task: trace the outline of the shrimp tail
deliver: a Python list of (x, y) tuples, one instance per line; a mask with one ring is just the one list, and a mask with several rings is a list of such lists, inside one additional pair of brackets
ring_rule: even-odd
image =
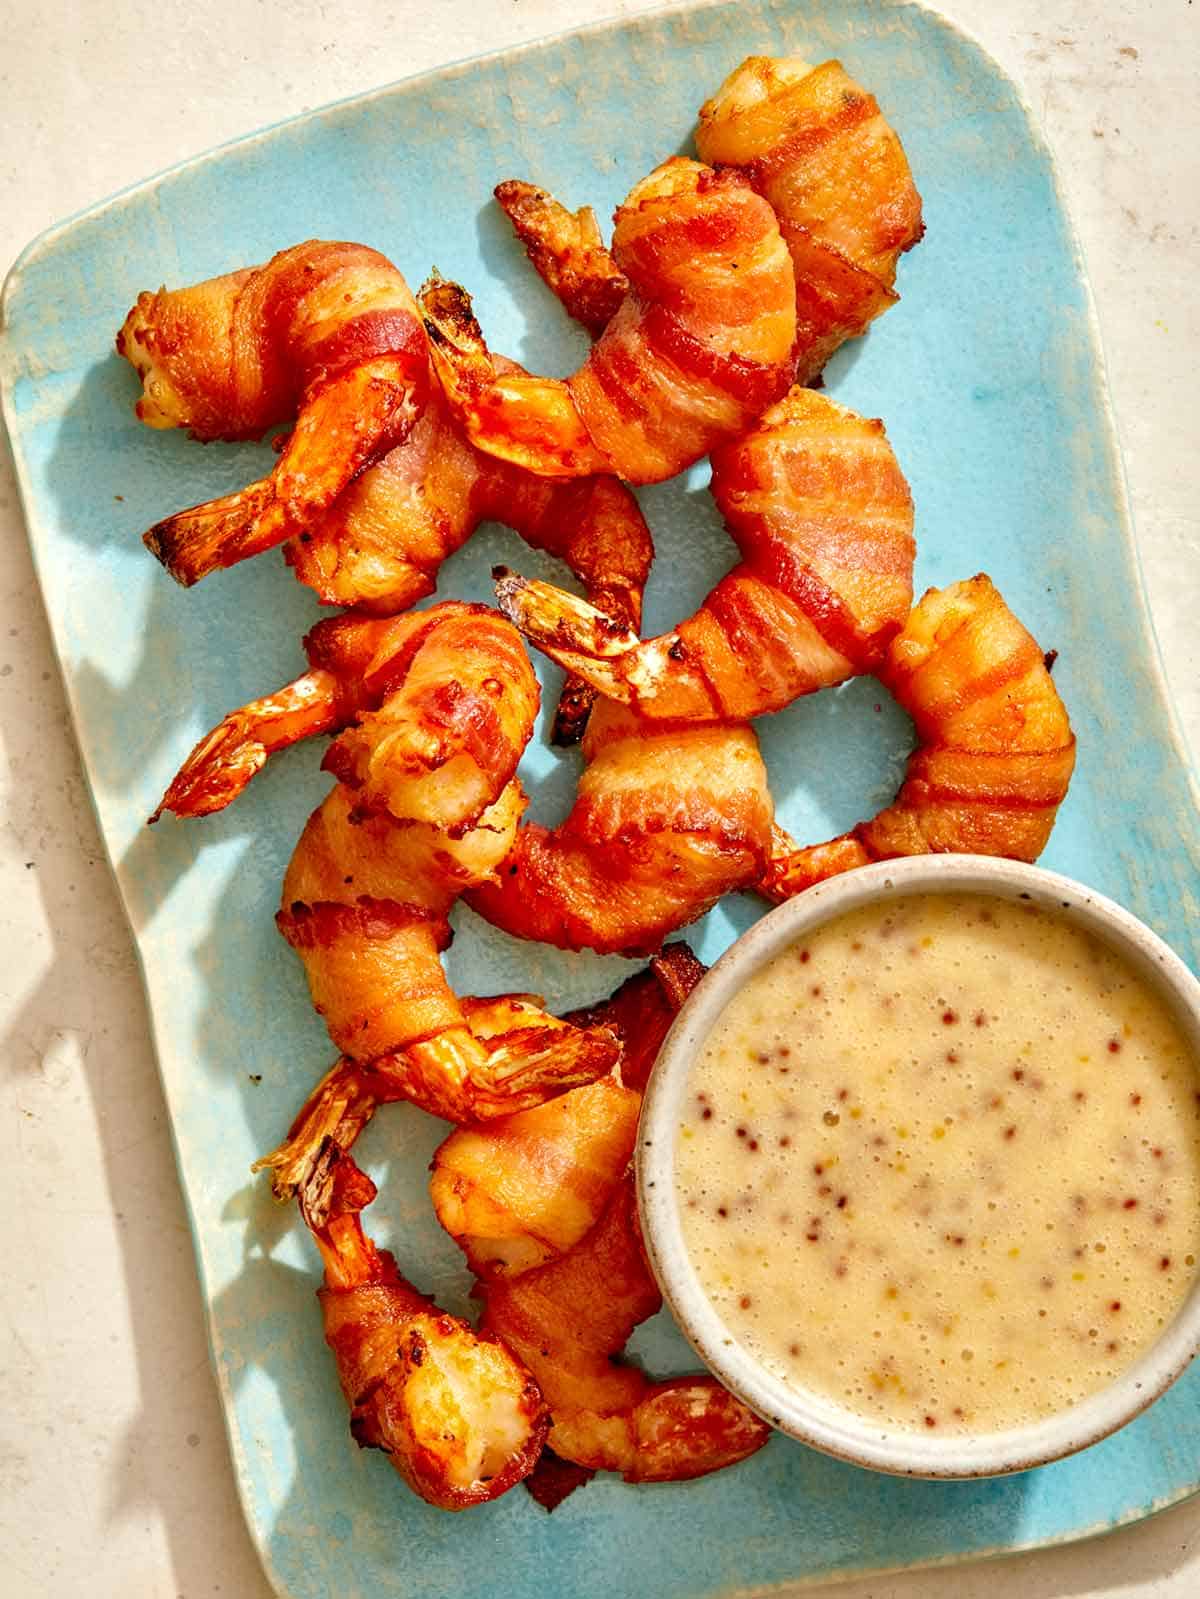
[(175, 776), (149, 821), (154, 824), (166, 810), (180, 817), (196, 817), (220, 811), (233, 801), (273, 754), (307, 737), (332, 731), (339, 725), (338, 684), (333, 674), (317, 668), (277, 692), (234, 711), (199, 741)]
[(143, 543), (182, 587), (189, 587), (215, 571), (235, 564), (264, 546), (257, 543), (257, 529), (275, 495), (272, 479), (257, 480), (238, 492), (177, 512), (157, 523), (143, 535)]
[(481, 1325), (494, 1333), (526, 1364), (544, 1393), (553, 1417), (547, 1443), (556, 1455), (588, 1469), (618, 1472), (629, 1482), (653, 1482), (695, 1477), (733, 1465), (764, 1446), (770, 1429), (709, 1375), (652, 1383), (640, 1370), (613, 1362), (637, 1325), (658, 1310), (662, 1299), (647, 1265), (638, 1229), (632, 1181), (627, 1176), (618, 1184), (599, 1220), (581, 1241), (561, 1257), (514, 1277), (481, 1286), (485, 1307)]
[(594, 211), (587, 205), (572, 213), (542, 188), (513, 178), (499, 183), (493, 193), (527, 252), (533, 267), (573, 320), (597, 337), (619, 309), (629, 290), (629, 282), (603, 244)]
[(502, 565), (492, 568), (493, 585), (500, 611), (545, 654), (607, 698), (631, 704), (636, 692), (623, 670), (641, 644), (638, 633), (577, 596), (543, 582), (524, 578)]
[(334, 1198), (334, 1176), (342, 1156), (347, 1154), (374, 1114), (379, 1102), (378, 1094), (355, 1063), (343, 1056), (315, 1087), (291, 1125), (286, 1140), (253, 1163), (251, 1172), (270, 1171), (273, 1194), (283, 1203), (298, 1197), (310, 1228), (323, 1226), (329, 1218)]

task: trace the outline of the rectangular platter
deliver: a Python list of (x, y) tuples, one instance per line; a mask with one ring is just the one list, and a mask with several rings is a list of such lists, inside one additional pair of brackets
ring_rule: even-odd
[[(239, 1485), (251, 1529), (279, 1592), (301, 1599), (496, 1593), (689, 1599), (1029, 1547), (1083, 1536), (1148, 1514), (1200, 1487), (1200, 1369), (1126, 1430), (1078, 1458), (998, 1482), (935, 1485), (862, 1473), (779, 1438), (738, 1470), (685, 1486), (636, 1489), (599, 1478), (549, 1518), (521, 1491), (460, 1518), (430, 1510), (406, 1492), (379, 1455), (354, 1450), (314, 1301), (318, 1262), (298, 1224), (249, 1173), (332, 1055), (297, 964), (271, 925), (281, 871), (306, 815), (327, 787), (311, 746), (276, 760), (231, 811), (200, 824), (142, 824), (191, 742), (232, 707), (294, 676), (316, 605), (270, 555), (182, 592), (144, 552), (138, 534), (161, 515), (259, 476), (266, 447), (199, 446), (136, 424), (134, 377), (112, 352), (113, 335), (139, 288), (186, 283), (260, 259), (305, 235), (365, 240), (386, 252), (416, 285), (432, 265), (470, 286), (493, 344), (538, 371), (570, 371), (584, 346), (527, 267), (489, 193), (499, 177), (528, 176), (605, 217), (638, 177), (688, 141), (698, 104), (747, 53), (837, 55), (876, 95), (904, 141), (926, 206), (927, 239), (901, 266), (902, 304), (832, 363), (826, 378), (835, 397), (885, 421), (917, 500), (918, 587), (987, 571), (1047, 649), (1079, 738), (1079, 770), (1044, 862), (1123, 901), (1198, 965), (1198, 810), (1145, 615), (1088, 291), (1048, 157), (1013, 86), (981, 51), (933, 13), (903, 3), (753, 1), (641, 17), (444, 70), (305, 116), (175, 169), (50, 232), (28, 250), (6, 286), (0, 374), (33, 550), (100, 823), (140, 951)], [(872, 681), (804, 701), (760, 727), (782, 821), (804, 840), (824, 837), (873, 812), (895, 790), (911, 731)], [(382, 1186), (372, 1227), (416, 1280), (452, 1309), (465, 1309), (466, 1274), (428, 1208), (424, 1171), (442, 1124), (394, 1106), (366, 1134), (363, 1161)], [(659, 549), (645, 620), (654, 633), (688, 613), (731, 559), (699, 470), (642, 495)], [(448, 968), (460, 992), (540, 989), (556, 1009), (611, 990), (627, 963), (515, 943), (460, 910)], [(439, 595), (487, 599), (493, 562), (562, 581), (561, 570), (489, 527), (444, 568)], [(550, 754), (541, 728), (521, 768), (541, 819), (564, 814), (578, 759)], [(687, 936), (709, 961), (763, 909), (749, 896), (724, 903)], [(638, 1333), (636, 1352), (662, 1374), (693, 1363), (663, 1316)]]

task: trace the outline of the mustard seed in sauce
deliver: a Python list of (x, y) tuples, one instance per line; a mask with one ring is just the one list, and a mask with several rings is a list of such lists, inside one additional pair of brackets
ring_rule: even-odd
[[(1200, 1249), (1200, 1122), (1196, 1062), (1163, 1003), (1107, 947), (1040, 907), (956, 895), (892, 900), (831, 922), (758, 973), (732, 1001), (699, 1051), (675, 1157), (677, 1186), (704, 1202), (682, 1207), (681, 1222), (693, 1263), (728, 1330), (780, 1377), (825, 1393), (878, 1423), (967, 1434), (1031, 1421), (1084, 1399), (1134, 1363), (1191, 1290)], [(819, 1213), (800, 1218), (786, 1207), (805, 1171)], [(801, 979), (797, 965), (820, 967), (820, 983)], [(715, 1186), (728, 1197), (719, 1206), (703, 1196)], [(1120, 1337), (1087, 1326), (1089, 1313)]]

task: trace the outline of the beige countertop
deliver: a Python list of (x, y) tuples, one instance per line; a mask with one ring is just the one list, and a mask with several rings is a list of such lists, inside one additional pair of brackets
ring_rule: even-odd
[[(0, 1427), (0, 1599), (203, 1599), (265, 1599), (270, 1592), (241, 1520), (206, 1345), (201, 1305), (132, 945), (95, 832), (27, 550), (9, 462), (0, 449), (0, 722), (4, 751), (0, 891), (4, 1127), (0, 1359), (5, 1399)], [(1195, 443), (1194, 373), (1200, 361), (1200, 121), (1194, 87), (1200, 12), (1189, 0), (947, 0), (942, 9), (973, 32), (1024, 88), (1059, 163), (1096, 297), (1149, 594), (1175, 701), (1193, 749), (1200, 750), (1200, 454)], [(32, 0), (0, 0), (0, 274), (35, 233), (97, 199), (198, 151), (307, 108), (456, 59), (645, 6), (614, 0), (382, 0), (372, 8), (238, 0), (45, 6)], [(1194, 1599), (1200, 1591), (1200, 1499), (1104, 1540), (985, 1565), (852, 1583), (837, 1590), (848, 1599), (1117, 1599)]]

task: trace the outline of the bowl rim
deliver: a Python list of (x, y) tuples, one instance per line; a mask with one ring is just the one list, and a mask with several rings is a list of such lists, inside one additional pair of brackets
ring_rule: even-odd
[(635, 1154), (639, 1215), (649, 1263), (677, 1323), (700, 1358), (729, 1389), (772, 1426), (820, 1451), (875, 1471), (928, 1478), (969, 1479), (1023, 1471), (1078, 1452), (1124, 1426), (1169, 1388), (1200, 1348), (1200, 1269), (1174, 1318), (1136, 1361), (1098, 1392), (1037, 1422), (973, 1436), (937, 1435), (887, 1427), (824, 1396), (778, 1379), (732, 1337), (699, 1282), (684, 1243), (673, 1171), (679, 1114), (693, 1056), (733, 995), (750, 976), (803, 934), (861, 905), (918, 893), (961, 892), (1031, 900), (1096, 934), (1119, 951), (1166, 1000), (1200, 1062), (1200, 982), (1177, 954), (1152, 930), (1117, 902), (1066, 876), (1025, 863), (977, 855), (935, 855), (873, 863), (822, 882), (769, 912), (735, 941), (688, 996), (662, 1046), (644, 1098)]

